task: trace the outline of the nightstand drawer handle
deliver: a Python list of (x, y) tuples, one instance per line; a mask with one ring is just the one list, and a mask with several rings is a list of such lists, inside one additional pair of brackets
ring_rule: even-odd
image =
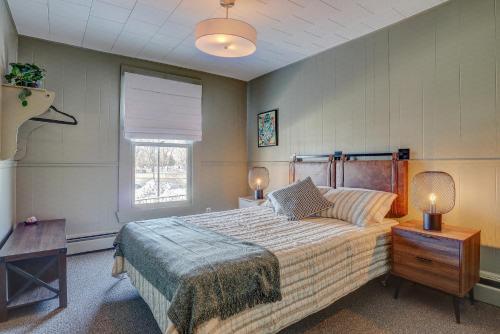
[(422, 262), (428, 263), (432, 263), (432, 260), (430, 259), (425, 258), (418, 256), (416, 256), (416, 259)]
[(430, 235), (423, 234), (419, 234), (420, 236), (430, 239), (434, 239), (439, 240), (440, 238)]

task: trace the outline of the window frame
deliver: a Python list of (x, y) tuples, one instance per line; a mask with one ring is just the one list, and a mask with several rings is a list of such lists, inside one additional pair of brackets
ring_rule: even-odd
[[(131, 208), (140, 210), (147, 209), (151, 210), (158, 209), (176, 207), (190, 205), (192, 204), (192, 180), (193, 174), (192, 169), (192, 153), (193, 143), (188, 142), (184, 143), (154, 142), (145, 140), (143, 141), (132, 141), (130, 146), (131, 146), (132, 155), (131, 172), (132, 177), (131, 188), (132, 192), (131, 201)], [(136, 158), (135, 154), (137, 146), (156, 147), (181, 147), (187, 149), (186, 186), (186, 200), (170, 201), (154, 203), (137, 204), (135, 198), (135, 167)]]
[(117, 209), (114, 213), (119, 224), (127, 223), (133, 221), (148, 219), (152, 219), (175, 215), (185, 215), (190, 213), (194, 213), (195, 206), (199, 199), (195, 190), (199, 183), (198, 177), (199, 169), (199, 159), (194, 157), (199, 155), (199, 149), (197, 143), (190, 143), (189, 161), (190, 165), (189, 171), (190, 175), (188, 182), (189, 182), (190, 201), (179, 201), (168, 203), (157, 203), (162, 205), (157, 205), (148, 207), (142, 206), (135, 206), (135, 194), (134, 190), (135, 186), (135, 147), (131, 140), (126, 139), (124, 135), (124, 73), (127, 72), (135, 73), (191, 83), (195, 83), (199, 84), (203, 87), (201, 78), (187, 76), (185, 73), (171, 73), (159, 72), (152, 69), (139, 68), (128, 64), (122, 64), (120, 70), (119, 108), (118, 151), (118, 168), (117, 186), (118, 192), (116, 200), (117, 202)]

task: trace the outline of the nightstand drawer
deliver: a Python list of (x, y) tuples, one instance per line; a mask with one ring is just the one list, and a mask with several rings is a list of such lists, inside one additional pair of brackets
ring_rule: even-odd
[(393, 258), (393, 266), (392, 270), (394, 274), (404, 277), (418, 283), (438, 289), (453, 294), (459, 294), (460, 288), (460, 273), (459, 268), (440, 263), (431, 259), (415, 255), (395, 254)]
[(456, 240), (426, 235), (407, 231), (395, 230), (393, 236), (393, 250), (394, 254), (406, 255), (411, 256), (416, 256), (436, 262), (453, 266), (458, 268), (460, 263), (460, 243)]

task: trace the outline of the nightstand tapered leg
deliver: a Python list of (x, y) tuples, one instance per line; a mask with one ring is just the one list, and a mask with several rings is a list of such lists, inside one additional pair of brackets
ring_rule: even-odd
[(474, 295), (474, 288), (472, 288), (469, 292), (469, 296), (470, 304), (473, 305), (474, 305), (475, 300)]
[(381, 282), (380, 282), (383, 287), (387, 287), (389, 278), (390, 278), (391, 274), (389, 273), (386, 275), (385, 276)]
[(403, 279), (399, 277), (397, 279), (396, 286), (394, 294), (394, 299), (398, 299), (399, 295), (400, 288), (402, 284)]
[(456, 323), (460, 323), (460, 310), (459, 306), (460, 300), (458, 297), (454, 296), (453, 297), (453, 304), (456, 321)]

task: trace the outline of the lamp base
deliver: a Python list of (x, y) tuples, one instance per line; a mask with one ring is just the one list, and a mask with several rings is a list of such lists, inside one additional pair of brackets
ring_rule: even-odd
[(256, 200), (260, 200), (264, 198), (264, 194), (262, 189), (260, 190), (255, 190), (255, 198)]
[(423, 215), (423, 229), (426, 230), (432, 230), (441, 231), (442, 221), (442, 214), (436, 213), (429, 213), (425, 212)]

